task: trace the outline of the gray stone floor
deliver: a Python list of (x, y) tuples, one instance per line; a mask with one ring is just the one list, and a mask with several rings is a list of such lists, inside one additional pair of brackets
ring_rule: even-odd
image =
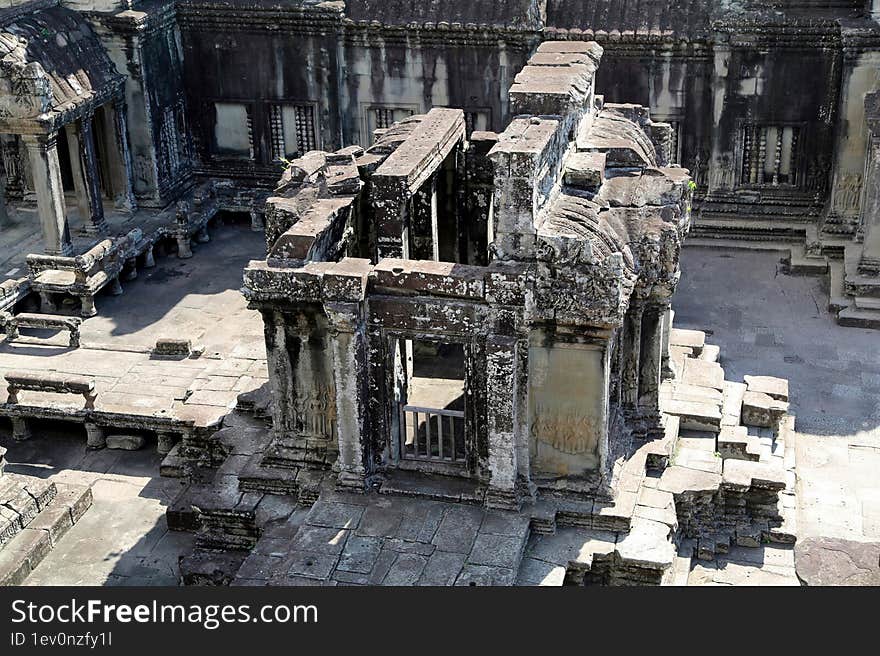
[[(744, 374), (774, 375), (789, 378), (798, 433), (799, 519), (801, 537), (826, 536), (866, 541), (880, 538), (880, 485), (877, 478), (880, 452), (880, 333), (837, 326), (824, 308), (827, 298), (821, 279), (779, 274), (780, 254), (687, 247), (683, 260), (684, 275), (675, 303), (677, 326), (709, 331), (708, 341), (721, 347), (721, 360), (729, 380), (741, 380)], [(151, 449), (137, 452), (85, 452), (81, 440), (44, 434), (27, 443), (12, 443), (6, 430), (0, 428), (0, 444), (9, 447), (10, 471), (93, 485), (94, 506), (29, 578), (28, 584), (176, 584), (178, 555), (190, 549), (190, 535), (168, 532), (163, 511), (180, 490), (180, 482), (156, 477), (159, 458)], [(218, 300), (247, 316), (237, 291), (242, 263), (262, 248), (260, 237), (243, 231), (223, 233), (203, 250), (215, 248), (218, 255), (185, 261), (160, 260), (153, 285), (146, 276), (128, 285), (126, 296), (99, 299), (100, 316), (86, 323), (86, 338), (148, 344), (163, 327), (202, 319), (203, 340), (217, 353), (233, 351), (244, 343), (259, 343), (259, 320), (231, 318), (223, 311), (201, 312)], [(339, 527), (333, 518), (313, 516), (315, 527), (357, 538), (349, 546), (352, 570), (365, 569), (367, 560), (387, 551), (388, 574), (424, 580), (435, 554), (460, 554), (461, 567), (442, 567), (459, 577), (480, 533), (497, 534), (477, 528), (465, 550), (437, 546), (440, 524), (425, 541), (426, 554), (400, 554), (392, 549), (399, 526), (373, 531), (365, 508), (355, 524)], [(737, 549), (714, 564), (697, 563), (681, 574), (686, 584), (791, 584), (794, 555), (791, 549), (769, 547), (762, 549)], [(267, 541), (264, 555), (276, 559), (310, 553), (307, 531), (294, 546)], [(340, 580), (346, 570), (332, 570), (326, 577)], [(290, 577), (295, 562), (281, 570)], [(450, 539), (464, 538), (460, 531), (452, 531)], [(501, 555), (501, 551), (487, 549), (487, 556)], [(255, 558), (252, 573), (262, 570)], [(371, 562), (370, 576), (380, 562)]]
[[(100, 295), (95, 299), (99, 315), (84, 321), (81, 331), (82, 348), (68, 350), (65, 335), (47, 338), (26, 337), (9, 344), (0, 336), (0, 370), (43, 370), (94, 376), (98, 394), (96, 409), (112, 412), (131, 412), (150, 415), (181, 412), (225, 413), (239, 393), (260, 387), (267, 379), (262, 320), (257, 312), (248, 310), (240, 289), (243, 268), (250, 259), (261, 256), (265, 248), (263, 234), (252, 232), (248, 226), (233, 224), (212, 231), (212, 242), (199, 246), (193, 259), (180, 260), (172, 256), (158, 259), (156, 268), (141, 271), (137, 279), (125, 284), (125, 293), (120, 296)], [(150, 350), (159, 337), (185, 338), (205, 350), (199, 359), (173, 360), (152, 359)], [(72, 404), (82, 407), (82, 399), (74, 396), (24, 392), (20, 403), (39, 407), (48, 403), (65, 407)], [(0, 404), (6, 400), (6, 389), (0, 389)]]
[(799, 537), (823, 536), (865, 541), (880, 539), (880, 385), (880, 331), (839, 327), (826, 309), (828, 295), (823, 278), (795, 277), (781, 273), (781, 253), (686, 247), (682, 259), (682, 280), (673, 302), (676, 327), (706, 330), (707, 342), (721, 346), (721, 361), (728, 380), (740, 380), (747, 374), (779, 376), (790, 380), (791, 412), (796, 415)]
[[(101, 295), (97, 300), (99, 315), (83, 323), (83, 348), (75, 351), (26, 341), (6, 345), (0, 337), (0, 369), (37, 367), (95, 375), (99, 386), (99, 402), (136, 402), (144, 411), (161, 409), (191, 390), (190, 401), (228, 406), (239, 392), (234, 387), (259, 386), (267, 377), (260, 315), (247, 309), (239, 290), (244, 264), (264, 251), (263, 234), (251, 232), (247, 226), (231, 225), (212, 231), (212, 242), (199, 246), (193, 259), (159, 258), (156, 268), (142, 272), (138, 279), (126, 284), (123, 296)], [(188, 550), (193, 536), (168, 531), (164, 511), (181, 489), (179, 480), (158, 478), (160, 459), (152, 443), (139, 452), (110, 451), (87, 452), (81, 433), (53, 436), (40, 429), (29, 442), (12, 442), (7, 423), (0, 422), (0, 444), (8, 448), (9, 471), (93, 486), (94, 505), (31, 575), (27, 584), (128, 585), (177, 585), (177, 556)], [(205, 346), (205, 355), (196, 360), (151, 360), (145, 349), (159, 336), (186, 336)]]
[(515, 581), (529, 531), (528, 515), (487, 511), (479, 507), (421, 499), (330, 493), (324, 495), (308, 512), (304, 519), (298, 516), (265, 530), (256, 548), (239, 570), (235, 585), (384, 585), (391, 586), (432, 585), (436, 586), (511, 585)]
[(191, 546), (193, 535), (168, 531), (165, 515), (166, 508), (181, 490), (181, 482), (175, 479), (161, 479), (156, 476), (160, 458), (153, 450), (127, 452), (106, 450), (86, 452), (82, 442), (62, 434), (41, 436), (28, 442), (12, 444), (0, 433), (0, 441), (9, 447), (9, 471), (50, 479), (59, 482), (92, 485), (93, 505), (29, 576), (25, 585), (178, 585), (178, 555)]

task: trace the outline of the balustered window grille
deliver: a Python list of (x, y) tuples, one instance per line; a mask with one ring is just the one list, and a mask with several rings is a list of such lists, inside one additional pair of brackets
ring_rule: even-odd
[(742, 166), (740, 174), (740, 184), (746, 186), (800, 186), (801, 182), (798, 178), (797, 172), (801, 130), (800, 126), (745, 124), (742, 133)]
[(317, 139), (315, 121), (315, 109), (313, 104), (272, 104), (269, 113), (271, 135), (272, 153), (273, 159), (288, 159), (301, 156), (306, 152), (317, 149)]
[(369, 133), (372, 137), (374, 131), (378, 129), (386, 129), (392, 126), (396, 122), (403, 120), (415, 113), (414, 109), (405, 107), (370, 107), (368, 113), (368, 126)]

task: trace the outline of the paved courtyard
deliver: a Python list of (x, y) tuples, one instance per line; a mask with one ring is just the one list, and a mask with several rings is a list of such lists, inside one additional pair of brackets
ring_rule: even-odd
[[(263, 234), (251, 232), (248, 226), (228, 225), (212, 232), (212, 242), (199, 246), (193, 259), (160, 258), (155, 268), (141, 271), (137, 280), (126, 283), (123, 296), (100, 295), (96, 302), (100, 314), (83, 322), (81, 349), (68, 350), (65, 338), (27, 339), (8, 345), (0, 337), (0, 370), (33, 368), (91, 375), (98, 383), (98, 409), (135, 404), (144, 412), (166, 409), (179, 404), (211, 405), (219, 415), (226, 414), (240, 390), (262, 385), (266, 378), (261, 318), (249, 309), (239, 291), (244, 264), (264, 251)], [(29, 577), (27, 584), (125, 585), (176, 585), (178, 555), (189, 550), (193, 536), (168, 531), (164, 511), (181, 490), (180, 480), (158, 477), (160, 458), (152, 444), (137, 452), (107, 450), (86, 452), (82, 430), (60, 435), (41, 427), (29, 442), (12, 442), (7, 423), (0, 422), (0, 445), (8, 448), (9, 471), (70, 483), (92, 485), (94, 502), (91, 508)], [(203, 356), (194, 360), (154, 360), (148, 352), (158, 337), (185, 337), (206, 348)], [(24, 401), (37, 402), (47, 394), (22, 393)], [(0, 389), (0, 400), (5, 397), (5, 388)]]
[(790, 380), (792, 413), (797, 417), (798, 526), (800, 539), (821, 536), (860, 541), (880, 540), (880, 333), (871, 330), (839, 327), (826, 309), (828, 297), (824, 279), (816, 277), (795, 277), (782, 274), (781, 253), (689, 247), (683, 253), (682, 280), (673, 303), (677, 327), (706, 330), (708, 342), (721, 346), (721, 361), (728, 380), (741, 380), (744, 374), (779, 376)]
[[(797, 416), (800, 538), (820, 536), (863, 541), (880, 540), (880, 357), (878, 332), (837, 326), (824, 308), (827, 298), (821, 278), (784, 276), (780, 270), (780, 254), (688, 247), (683, 256), (684, 275), (674, 304), (677, 327), (706, 330), (709, 342), (721, 347), (721, 360), (730, 381), (749, 373), (787, 377), (791, 382), (792, 410)], [(85, 452), (81, 438), (45, 433), (26, 443), (12, 443), (7, 429), (0, 429), (0, 444), (9, 447), (9, 471), (93, 486), (94, 505), (26, 581), (30, 584), (89, 584), (172, 585), (178, 583), (177, 557), (191, 548), (192, 536), (167, 530), (164, 511), (181, 489), (179, 480), (158, 478), (159, 457), (151, 448), (135, 452), (109, 451)], [(244, 261), (260, 252), (262, 239), (244, 228), (226, 227), (191, 260), (166, 259), (130, 284), (124, 296), (99, 299), (100, 315), (84, 323), (84, 352), (98, 352), (113, 343), (115, 356), (143, 357), (142, 349), (170, 330), (194, 336), (219, 363), (240, 361), (262, 368), (260, 321), (249, 312), (237, 290)], [(763, 549), (736, 549), (716, 563), (698, 563), (682, 574), (688, 584), (793, 584), (794, 551), (770, 546)], [(45, 363), (68, 352), (36, 354), (31, 344), (24, 353), (0, 344), (3, 367), (15, 357), (39, 358)], [(432, 556), (406, 556), (420, 572), (416, 578), (424, 582)], [(173, 385), (168, 381), (135, 391), (146, 396)], [(110, 351), (91, 359), (88, 366), (103, 367)], [(261, 571), (258, 549), (250, 568)], [(273, 559), (279, 545), (271, 543)]]

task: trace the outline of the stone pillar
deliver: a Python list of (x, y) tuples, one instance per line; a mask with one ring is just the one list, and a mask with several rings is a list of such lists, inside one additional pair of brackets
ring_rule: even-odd
[(293, 383), (292, 368), (288, 351), (284, 317), (281, 312), (270, 310), (262, 310), (269, 379), (273, 401), (270, 405), (272, 416), (272, 429), (276, 436), (283, 436), (289, 428), (290, 422), (290, 388)]
[[(852, 34), (843, 29), (843, 64), (834, 149), (833, 161), (823, 162), (830, 168), (833, 163), (829, 199), (822, 221), (822, 232), (828, 235), (853, 236), (858, 229), (859, 217), (865, 194), (865, 154), (871, 139), (865, 120), (865, 100), (866, 94), (877, 89), (880, 84), (880, 53), (865, 49), (863, 42), (864, 29), (854, 29)], [(826, 170), (818, 172), (823, 178), (814, 183), (825, 182)], [(807, 187), (812, 188), (814, 184), (808, 173)], [(808, 244), (812, 249), (817, 245)]]
[(638, 407), (639, 393), (639, 386), (641, 354), (641, 340), (642, 317), (644, 308), (640, 301), (632, 300), (630, 309), (625, 318), (623, 344), (623, 360), (621, 374), (621, 386), (623, 407), (629, 411), (634, 411)]
[(410, 254), (408, 230), (406, 229), (409, 198), (405, 197), (405, 191), (401, 191), (396, 195), (390, 195), (383, 198), (379, 197), (375, 207), (377, 238), (377, 259), (388, 258), (400, 258), (407, 259)]
[(663, 319), (669, 307), (664, 304), (651, 304), (644, 310), (642, 321), (639, 378), (639, 407), (640, 415), (650, 420), (654, 419), (659, 426), (659, 390), (661, 379), (661, 373), (663, 334)]
[(663, 316), (662, 327), (662, 342), (661, 365), (661, 376), (664, 381), (675, 377), (675, 373), (673, 370), (669, 350), (669, 343), (673, 321), (674, 313), (671, 308), (671, 306), (667, 306)]
[(114, 201), (117, 208), (131, 211), (136, 208), (133, 191), (132, 168), (128, 137), (126, 111), (126, 103), (122, 100), (118, 100), (111, 103), (105, 104), (101, 109), (103, 115), (104, 139), (107, 164)]
[(30, 429), (28, 421), (25, 417), (11, 417), (12, 427), (12, 435), (14, 440), (19, 441), (24, 441), (30, 439), (32, 435)]
[(0, 158), (0, 229), (4, 228), (10, 224), (10, 218), (7, 207), (6, 198), (7, 175), (3, 163), (2, 158)]
[(87, 434), (87, 448), (96, 450), (105, 448), (106, 444), (106, 438), (104, 428), (95, 424), (90, 422), (86, 422), (85, 427)]
[(85, 231), (91, 234), (101, 234), (107, 232), (107, 224), (104, 216), (100, 177), (95, 151), (92, 115), (86, 115), (77, 124), (67, 124), (65, 128), (68, 144), (72, 171), (80, 216)]
[(254, 210), (250, 211), (251, 226), (251, 230), (255, 232), (261, 232), (265, 230), (265, 225), (263, 215), (261, 212)]
[(70, 256), (73, 251), (64, 203), (64, 195), (57, 149), (57, 131), (47, 135), (26, 135), (22, 137), (28, 151), (32, 172), (43, 236), (45, 253), (52, 255)]
[(518, 341), (515, 337), (491, 335), (486, 339), (486, 399), (490, 480), (486, 503), (489, 508), (519, 509), (520, 505), (515, 486), (518, 472), (516, 449), (517, 440), (515, 432), (519, 427), (517, 412), (518, 385), (517, 381), (518, 359), (517, 353)]
[(865, 200), (861, 220), (861, 230), (864, 235), (864, 243), (862, 255), (859, 265), (859, 272), (866, 275), (880, 275), (880, 92), (868, 94), (865, 101), (867, 122), (870, 132), (870, 137), (867, 151), (865, 173), (866, 185)]
[(327, 303), (325, 307), (331, 326), (329, 334), (329, 347), (332, 360), (335, 385), (336, 421), (339, 454), (336, 465), (338, 472), (338, 486), (357, 492), (363, 492), (365, 483), (364, 449), (363, 440), (366, 434), (366, 412), (368, 401), (366, 397), (366, 379), (367, 373), (365, 327), (360, 319), (360, 306), (356, 303)]

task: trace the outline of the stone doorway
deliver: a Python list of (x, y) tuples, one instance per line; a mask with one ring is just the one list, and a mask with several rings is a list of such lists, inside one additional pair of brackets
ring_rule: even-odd
[(458, 343), (448, 343), (426, 340), (397, 339), (395, 343), (395, 382), (394, 399), (398, 417), (397, 427), (398, 461), (404, 467), (430, 470), (461, 475), (467, 473), (468, 449), (465, 392), (467, 385), (465, 345)]

